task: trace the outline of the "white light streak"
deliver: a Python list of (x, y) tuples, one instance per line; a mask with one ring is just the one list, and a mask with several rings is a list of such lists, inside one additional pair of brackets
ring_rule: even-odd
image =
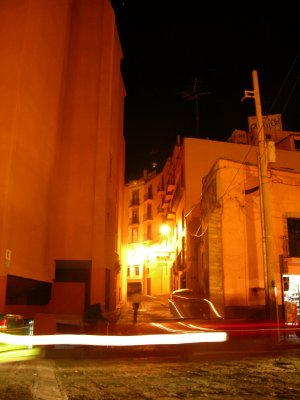
[(211, 328), (202, 327), (189, 323), (188, 324), (181, 322), (178, 323), (189, 328), (196, 329), (194, 330), (207, 331), (215, 331), (213, 330), (215, 329)]
[(192, 332), (190, 333), (162, 334), (144, 335), (113, 336), (97, 335), (78, 335), (70, 334), (48, 335), (15, 335), (0, 333), (0, 343), (31, 346), (50, 345), (82, 345), (105, 346), (130, 346), (153, 345), (169, 345), (208, 342), (223, 342), (227, 340), (227, 336), (226, 332)]
[(216, 331), (215, 329), (198, 326), (190, 323), (178, 322), (178, 326), (180, 327), (181, 326), (188, 329), (175, 329), (164, 325), (160, 323), (151, 323), (151, 325), (159, 328), (162, 330), (174, 333), (190, 333), (192, 328), (193, 330), (194, 328), (195, 332), (192, 332), (193, 333), (196, 333), (197, 330), (203, 333), (206, 332), (211, 332), (215, 333)]
[(210, 304), (210, 305), (215, 313), (219, 318), (223, 318), (221, 316), (217, 311), (212, 302), (207, 299), (204, 299), (204, 301), (205, 301)]

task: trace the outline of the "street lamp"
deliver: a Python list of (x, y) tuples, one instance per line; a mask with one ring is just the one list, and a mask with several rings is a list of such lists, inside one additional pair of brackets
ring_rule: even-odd
[(164, 237), (168, 237), (170, 233), (171, 229), (169, 225), (165, 224), (164, 224), (160, 226), (160, 232), (163, 238)]

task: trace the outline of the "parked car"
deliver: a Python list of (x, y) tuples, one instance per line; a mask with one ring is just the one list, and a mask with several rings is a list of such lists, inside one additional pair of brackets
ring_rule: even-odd
[(226, 331), (230, 337), (235, 336), (245, 336), (272, 334), (280, 333), (281, 334), (296, 334), (297, 337), (300, 337), (300, 321), (296, 321), (292, 323), (288, 322), (272, 323), (268, 321), (256, 320), (248, 318), (226, 318), (219, 313), (213, 303), (207, 299), (196, 296), (192, 289), (185, 288), (173, 291), (168, 299), (170, 311), (175, 318), (197, 327), (197, 329), (210, 329)]
[(168, 300), (171, 313), (177, 318), (194, 318), (198, 319), (209, 320), (213, 319), (222, 320), (223, 318), (218, 312), (212, 302), (207, 299), (196, 296), (192, 290), (187, 288), (179, 289), (172, 292)]
[(14, 314), (10, 314), (0, 313), (0, 332), (2, 333), (17, 334), (26, 335), (33, 334), (33, 320), (28, 319), (26, 321), (22, 315)]
[[(20, 344), (7, 344), (4, 340), (4, 343), (0, 342), (0, 364), (8, 362), (21, 361), (32, 359), (41, 356), (41, 351), (40, 347), (30, 345)], [(34, 322), (33, 319), (24, 319), (23, 315), (13, 314), (8, 314), (0, 313), (0, 334), (27, 335), (33, 335)]]

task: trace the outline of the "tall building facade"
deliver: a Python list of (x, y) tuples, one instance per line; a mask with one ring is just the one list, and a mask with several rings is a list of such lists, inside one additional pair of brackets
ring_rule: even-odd
[(0, 200), (0, 311), (23, 312), (81, 313), (85, 307), (98, 302), (105, 311), (113, 310), (120, 299), (121, 232), (123, 197), (125, 148), (123, 134), (123, 113), (125, 92), (120, 69), (122, 53), (113, 10), (109, 0), (3, 0), (0, 9), (0, 53), (1, 57), (0, 78), (1, 195)]
[[(131, 246), (138, 249), (144, 238), (132, 232), (141, 232), (141, 220), (132, 218), (141, 212), (140, 208), (144, 204), (139, 201), (134, 208), (134, 192), (143, 194), (148, 186), (160, 188), (154, 191), (152, 200), (155, 212), (152, 225), (157, 233), (161, 224), (167, 223), (169, 227), (167, 253), (162, 253), (169, 261), (164, 263), (166, 273), (164, 273), (156, 246), (161, 248), (164, 243), (161, 236), (153, 236), (146, 253), (142, 252), (140, 258), (133, 259), (127, 256), (127, 287), (130, 291), (131, 282), (141, 282), (143, 288), (143, 275), (137, 273), (134, 277), (136, 271), (149, 271), (155, 284), (148, 285), (146, 294), (156, 295), (184, 287), (191, 288), (198, 295), (211, 299), (223, 314), (230, 316), (238, 316), (253, 312), (260, 312), (264, 305), (265, 299), (264, 294), (262, 244), (258, 198), (252, 194), (251, 189), (258, 186), (257, 162), (258, 148), (247, 132), (235, 131), (230, 140), (226, 142), (189, 138), (184, 138), (175, 145), (172, 154), (162, 171), (135, 182), (130, 182), (126, 185), (125, 208), (128, 220), (124, 242), (128, 242), (128, 254), (131, 254)], [(288, 294), (281, 289), (282, 279), (289, 280), (294, 291), (299, 288), (300, 276), (299, 263), (300, 255), (294, 256), (300, 248), (296, 238), (299, 220), (297, 179), (300, 172), (300, 154), (297, 150), (299, 133), (295, 132), (276, 131), (276, 135), (270, 130), (270, 139), (275, 139), (275, 158), (271, 165), (271, 175), (275, 177), (275, 171), (284, 171), (284, 177), (280, 177), (273, 192), (272, 212), (274, 220), (276, 240), (276, 282), (278, 289), (280, 316), (284, 311), (283, 304)], [(293, 246), (297, 249), (291, 253), (287, 250), (288, 237), (292, 237)], [(231, 192), (235, 190), (245, 195), (243, 199)], [(279, 226), (276, 219), (278, 212), (283, 223)], [(226, 188), (234, 180), (233, 189), (227, 192)], [(151, 259), (151, 269), (142, 268)], [(280, 204), (284, 192), (287, 200)], [(244, 247), (239, 236), (243, 237)], [(160, 217), (159, 210), (164, 210)], [(248, 168), (252, 173), (247, 175)], [(249, 212), (249, 218), (244, 217)], [(133, 267), (140, 265), (141, 269)], [(126, 253), (122, 259), (126, 260)], [(127, 292), (124, 286), (123, 293)]]
[[(170, 293), (172, 286), (170, 279), (173, 260), (178, 249), (175, 242), (173, 233), (176, 229), (175, 222), (175, 213), (171, 211), (171, 200), (174, 196), (175, 184), (175, 176), (180, 173), (180, 161), (182, 157), (182, 146), (178, 143), (174, 148), (173, 157), (168, 158), (161, 172), (157, 174), (155, 170), (151, 172), (144, 171), (144, 176), (138, 180), (129, 182), (125, 185), (124, 206), (124, 252), (123, 259), (128, 261), (123, 270), (123, 301), (127, 301), (132, 293), (138, 291), (144, 295), (164, 295)], [(175, 157), (179, 162), (174, 163)]]

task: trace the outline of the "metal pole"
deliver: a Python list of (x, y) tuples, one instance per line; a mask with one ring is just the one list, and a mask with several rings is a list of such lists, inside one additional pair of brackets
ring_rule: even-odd
[[(270, 320), (269, 309), (270, 309), (269, 300), (268, 278), (267, 265), (267, 255), (266, 257), (267, 251), (266, 252), (265, 228), (264, 215), (263, 198), (262, 191), (261, 189), (259, 190), (260, 198), (261, 222), (262, 241), (263, 257), (264, 276), (265, 294), (266, 316), (267, 320)], [(261, 165), (260, 156), (258, 152), (257, 154), (258, 175), (259, 181), (259, 188), (262, 188), (261, 175), (260, 163)]]
[(259, 86), (258, 82), (257, 71), (252, 71), (255, 104), (257, 121), (259, 159), (260, 181), (260, 188), (262, 200), (262, 214), (264, 230), (262, 233), (264, 237), (266, 256), (266, 273), (267, 279), (266, 294), (268, 298), (268, 303), (266, 304), (269, 321), (278, 324), (277, 290), (275, 283), (275, 260), (273, 244), (272, 223), (270, 205), (270, 184), (268, 176), (268, 151), (267, 144), (265, 140), (265, 136), (261, 108)]

